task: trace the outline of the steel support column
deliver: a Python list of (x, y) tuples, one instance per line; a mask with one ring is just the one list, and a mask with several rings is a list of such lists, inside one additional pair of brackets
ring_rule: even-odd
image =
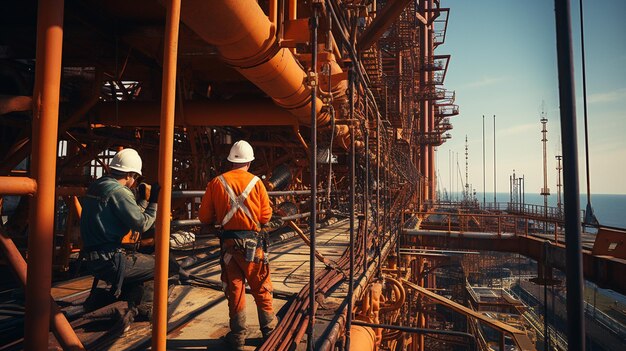
[(316, 3), (312, 7), (312, 12), (309, 23), (311, 38), (311, 69), (310, 74), (311, 82), (315, 82), (311, 88), (311, 110), (310, 114), (311, 118), (311, 125), (310, 146), (311, 154), (310, 161), (311, 205), (310, 228), (310, 239), (311, 243), (310, 247), (309, 284), (309, 323), (307, 333), (307, 350), (314, 351), (315, 347), (314, 325), (315, 321), (315, 265), (317, 208), (317, 109), (317, 78), (316, 74), (318, 57), (317, 43), (318, 35), (318, 8)]
[[(428, 177), (428, 199), (432, 201), (436, 198), (435, 193), (436, 195), (435, 164), (434, 146), (432, 143), (427, 146), (428, 158), (428, 174), (424, 174)], [(433, 0), (426, 0), (428, 11), (426, 14), (428, 23), (429, 22), (427, 33), (428, 33), (427, 40), (428, 49), (427, 53), (429, 62), (434, 56), (433, 23), (432, 25), (433, 13)], [(428, 130), (430, 136), (436, 131), (435, 124), (434, 104), (427, 100), (426, 105), (426, 114), (428, 121)], [(434, 76), (434, 71), (427, 72), (428, 82), (427, 84), (431, 84)]]
[(577, 134), (574, 73), (571, 34), (571, 27), (570, 4), (569, 0), (555, 0), (556, 32), (560, 114), (563, 156), (565, 228), (566, 252), (566, 288), (567, 316), (568, 322), (567, 326), (568, 346), (573, 351), (585, 351), (585, 335), (583, 301), (583, 290), (584, 286), (580, 218)]
[(29, 215), (30, 223), (28, 241), (29, 268), (27, 274), (25, 324), (25, 342), (24, 346), (26, 350), (44, 350), (48, 348), (48, 339), (51, 309), (50, 305), (51, 273), (53, 250), (55, 204), (56, 161), (58, 118), (60, 87), (63, 34), (64, 0), (40, 0), (38, 9), (37, 40), (33, 115), (32, 124), (33, 145), (31, 159), (31, 175), (37, 182), (37, 192), (34, 196)]
[[(355, 88), (354, 75), (354, 67), (351, 67), (349, 73), (349, 100), (350, 118), (352, 122), (350, 134), (351, 135), (350, 166), (350, 193), (349, 198), (350, 214), (349, 264), (349, 268), (347, 306), (347, 314), (345, 330), (345, 349), (350, 351), (350, 331), (352, 320), (352, 314), (354, 287), (354, 279), (355, 269), (354, 264), (355, 259), (354, 255), (355, 235), (355, 187), (356, 183), (355, 178), (355, 164), (356, 154), (355, 139), (356, 127), (354, 123), (354, 92)], [(366, 246), (363, 251), (366, 252)]]
[[(426, 180), (420, 192), (421, 199), (424, 201), (429, 199), (429, 172), (428, 168), (429, 162), (427, 141), (428, 143), (429, 120), (429, 116), (427, 112), (429, 108), (429, 101), (431, 90), (428, 84), (428, 72), (424, 69), (429, 61), (428, 40), (430, 33), (428, 24), (420, 25), (419, 40), (421, 68), (419, 73), (420, 87), (420, 91), (422, 95), (419, 105), (419, 134), (422, 136), (419, 145), (419, 171)], [(426, 18), (429, 16), (425, 6), (421, 6), (421, 15)]]
[(164, 53), (164, 58), (160, 133), (159, 166), (158, 180), (163, 190), (159, 194), (159, 207), (156, 220), (155, 251), (156, 256), (155, 269), (155, 277), (153, 323), (152, 336), (152, 350), (166, 350), (167, 321), (168, 275), (170, 228), (171, 199), (173, 160), (173, 150), (175, 107), (177, 57), (181, 0), (169, 0), (167, 4), (166, 27)]

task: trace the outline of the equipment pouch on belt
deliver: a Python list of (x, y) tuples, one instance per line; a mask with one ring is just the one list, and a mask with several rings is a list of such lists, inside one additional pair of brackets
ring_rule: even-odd
[(257, 245), (257, 240), (255, 239), (246, 239), (245, 242), (245, 258), (246, 262), (254, 262), (255, 260)]

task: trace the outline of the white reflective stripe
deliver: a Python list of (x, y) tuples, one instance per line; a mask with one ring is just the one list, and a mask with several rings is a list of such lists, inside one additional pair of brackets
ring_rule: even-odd
[(259, 230), (259, 224), (254, 218), (251, 213), (249, 209), (245, 204), (245, 201), (258, 181), (261, 180), (255, 176), (248, 184), (242, 193), (238, 196), (236, 196), (233, 190), (230, 186), (221, 174), (218, 178), (222, 184), (229, 197), (230, 203), (230, 209), (224, 217), (221, 223), (222, 227), (229, 222), (237, 211), (240, 210), (253, 222), (254, 222)]

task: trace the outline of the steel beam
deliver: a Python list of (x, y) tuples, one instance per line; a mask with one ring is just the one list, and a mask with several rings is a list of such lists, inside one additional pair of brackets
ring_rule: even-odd
[(30, 222), (28, 240), (29, 267), (27, 274), (24, 346), (26, 350), (44, 350), (48, 348), (48, 339), (51, 312), (50, 299), (55, 210), (56, 154), (58, 121), (63, 38), (64, 0), (43, 0), (38, 3), (37, 38), (33, 118), (32, 126), (33, 144), (31, 159), (31, 174), (37, 182), (37, 193), (34, 195), (29, 216)]
[(154, 304), (152, 338), (152, 350), (162, 351), (166, 350), (167, 321), (168, 275), (171, 204), (171, 198), (173, 163), (173, 151), (177, 61), (181, 0), (171, 0), (166, 3), (167, 12), (166, 17), (162, 97), (160, 134), (159, 165), (158, 180), (163, 189), (159, 194), (159, 209), (157, 215), (155, 230), (155, 275)]
[[(548, 264), (566, 273), (569, 266), (566, 260), (566, 247), (560, 244), (555, 244), (546, 239), (530, 236), (524, 236), (504, 235), (500, 238), (494, 235), (463, 233), (432, 231), (419, 231), (408, 235), (420, 238), (410, 244), (433, 248), (507, 252), (518, 253), (535, 260), (539, 261), (543, 258), (542, 251), (546, 245)], [(622, 278), (626, 275), (626, 260), (604, 255), (594, 255), (588, 250), (582, 250), (582, 266), (584, 277), (602, 287), (609, 288), (621, 294), (626, 294), (626, 280)]]
[[(52, 310), (51, 323), (53, 332), (63, 350), (75, 351), (80, 350), (84, 350), (84, 347), (72, 328), (65, 316), (60, 310), (51, 296), (48, 296), (51, 312)], [(7, 261), (13, 270), (23, 287), (26, 287), (27, 279), (27, 264), (12, 240), (0, 231), (0, 245)]]
[(27, 177), (5, 177), (3, 175), (0, 179), (0, 195), (31, 195), (36, 193), (37, 189), (37, 183), (34, 179)]
[[(400, 15), (412, 0), (396, 0), (391, 3), (386, 5), (382, 10), (380, 15), (377, 15), (371, 23), (365, 30), (357, 42), (357, 47), (358, 51), (362, 51), (366, 50), (381, 37), (384, 32), (389, 28)], [(421, 16), (416, 17), (424, 24), (426, 24), (426, 20)]]

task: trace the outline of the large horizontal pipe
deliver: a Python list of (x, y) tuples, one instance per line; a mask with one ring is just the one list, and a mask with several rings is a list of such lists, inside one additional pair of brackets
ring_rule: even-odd
[[(183, 227), (196, 226), (200, 226), (205, 225), (198, 219), (186, 219), (184, 220), (175, 220), (171, 221), (172, 227)], [(310, 216), (310, 212), (303, 213), (287, 216), (280, 218), (284, 221), (287, 221), (305, 218)], [(325, 211), (320, 212), (324, 213)]]
[(472, 350), (476, 350), (476, 341), (475, 336), (469, 333), (462, 332), (450, 330), (443, 330), (411, 327), (386, 324), (381, 324), (369, 323), (359, 320), (355, 320), (352, 324), (357, 326), (361, 326), (373, 328), (381, 328), (391, 330), (397, 330), (408, 333), (421, 335), (425, 334), (434, 335), (439, 335), (456, 336), (465, 338), (471, 341), (472, 346)]
[(414, 236), (429, 236), (452, 237), (467, 237), (471, 238), (492, 239), (501, 239), (499, 238), (507, 239), (515, 237), (515, 234), (511, 233), (504, 233), (496, 234), (498, 233), (476, 232), (462, 232), (454, 231), (450, 232), (446, 231), (424, 230), (410, 229), (403, 229), (403, 234)]
[[(234, 68), (272, 98), (279, 105), (297, 116), (301, 124), (310, 125), (311, 91), (306, 81), (307, 75), (290, 50), (279, 47), (275, 34), (277, 30), (255, 0), (231, 0), (217, 1), (189, 0), (182, 3), (181, 20), (205, 41), (216, 46), (223, 60)], [(316, 98), (317, 120), (318, 126), (329, 123), (329, 113), (320, 113), (323, 105), (320, 99)]]
[(37, 189), (37, 185), (36, 180), (28, 177), (12, 177), (2, 176), (0, 179), (0, 195), (31, 195), (35, 193)]
[[(179, 126), (275, 126), (281, 125), (285, 126), (298, 125), (298, 120), (286, 110), (265, 99), (243, 99), (245, 100), (221, 101), (186, 101), (176, 108), (175, 124)], [(156, 102), (125, 102), (121, 103), (100, 103), (95, 110), (96, 116), (95, 120), (99, 123), (118, 126), (157, 127), (160, 122), (160, 104)]]
[[(205, 190), (181, 190), (172, 192), (172, 197), (175, 198), (201, 197), (205, 194)], [(269, 196), (286, 196), (307, 195), (312, 192), (309, 190), (288, 190), (286, 191), (269, 191), (267, 192)]]

